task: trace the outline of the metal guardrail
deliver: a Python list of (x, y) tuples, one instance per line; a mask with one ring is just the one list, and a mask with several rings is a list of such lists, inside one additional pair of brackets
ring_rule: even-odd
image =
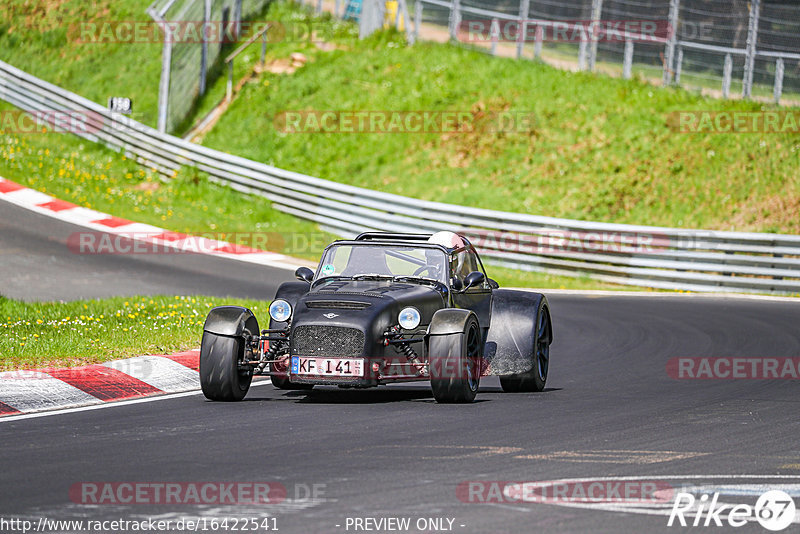
[(259, 194), (271, 201), (276, 209), (313, 222), (339, 235), (349, 236), (365, 230), (431, 232), (446, 229), (461, 231), (470, 236), (484, 257), (492, 262), (525, 270), (589, 277), (608, 282), (669, 289), (779, 293), (800, 293), (800, 235), (704, 231), (580, 221), (467, 207), (417, 199), (360, 188), (295, 173), (198, 145), (159, 131), (110, 111), (99, 104), (34, 77), (0, 60), (0, 98), (26, 111), (78, 112), (85, 114), (88, 128), (77, 135), (125, 153), (136, 160), (169, 176), (185, 164), (206, 172), (212, 179), (243, 191)]

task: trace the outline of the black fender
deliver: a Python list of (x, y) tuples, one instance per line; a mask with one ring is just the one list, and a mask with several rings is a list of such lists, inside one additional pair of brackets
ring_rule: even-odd
[[(293, 315), (297, 304), (298, 299), (309, 291), (311, 285), (306, 282), (298, 281), (296, 282), (292, 281), (282, 283), (276, 292), (275, 299), (282, 299), (287, 301), (292, 307)], [(272, 329), (283, 329), (288, 326), (288, 322), (277, 322), (270, 319), (269, 328)]]
[(470, 315), (476, 315), (471, 310), (456, 308), (446, 308), (436, 311), (432, 317), (428, 330), (427, 335), (446, 335), (450, 334), (463, 333), (468, 319)]
[(220, 306), (212, 309), (209, 313), (204, 324), (203, 330), (214, 334), (231, 337), (242, 337), (260, 335), (259, 325), (252, 311), (246, 308), (237, 306)]
[[(493, 290), (491, 323), (484, 349), (484, 356), (489, 366), (489, 375), (504, 375), (525, 373), (531, 370), (534, 364), (536, 329), (540, 313), (547, 313), (547, 320), (551, 321), (548, 302), (545, 296), (540, 293), (502, 289)], [(552, 342), (552, 333), (549, 341)]]

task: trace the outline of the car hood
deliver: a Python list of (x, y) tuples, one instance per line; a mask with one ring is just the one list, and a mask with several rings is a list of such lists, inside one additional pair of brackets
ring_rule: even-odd
[(402, 309), (408, 306), (412, 306), (418, 309), (421, 315), (421, 326), (428, 325), (434, 313), (445, 306), (445, 296), (434, 287), (421, 284), (406, 282), (363, 280), (334, 280), (327, 282), (322, 282), (298, 300), (293, 315), (292, 325), (317, 324), (354, 327), (379, 336), (389, 327), (397, 324), (397, 316)]

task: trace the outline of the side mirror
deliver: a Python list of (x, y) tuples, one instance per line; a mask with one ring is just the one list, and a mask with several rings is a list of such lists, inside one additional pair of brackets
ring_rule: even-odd
[(491, 289), (499, 289), (500, 286), (499, 285), (494, 279), (488, 278), (488, 283)]
[(464, 288), (465, 290), (478, 285), (482, 285), (485, 281), (485, 275), (481, 272), (477, 271), (473, 271), (466, 276), (464, 280)]
[(295, 271), (295, 275), (298, 280), (303, 281), (310, 283), (312, 282), (314, 276), (314, 272), (310, 268), (302, 266)]

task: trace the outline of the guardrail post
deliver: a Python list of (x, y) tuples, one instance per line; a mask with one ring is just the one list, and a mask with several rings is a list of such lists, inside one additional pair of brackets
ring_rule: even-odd
[(670, 0), (668, 38), (666, 45), (664, 66), (663, 67), (663, 85), (668, 85), (671, 81), (673, 68), (678, 69), (674, 66), (674, 57), (677, 40), (677, 35), (679, 19), (680, 0)]
[(675, 64), (675, 74), (674, 81), (676, 84), (680, 84), (680, 80), (682, 71), (683, 53), (683, 47), (677, 45), (677, 50)]
[(490, 26), (490, 39), (491, 43), (490, 48), (491, 55), (496, 55), (497, 51), (497, 47), (500, 31), (498, 18), (492, 18)]
[(633, 54), (634, 46), (633, 41), (629, 39), (625, 41), (624, 52), (623, 75), (623, 79), (630, 79), (632, 74), (632, 66)]
[(732, 56), (728, 53), (725, 57), (724, 62), (723, 75), (722, 90), (723, 98), (728, 98), (729, 96), (731, 80), (732, 70)]
[(760, 10), (760, 0), (750, 0), (750, 13), (747, 38), (742, 93), (742, 98), (749, 98), (752, 92), (752, 88), (757, 39)]
[(780, 101), (782, 93), (784, 73), (784, 62), (782, 58), (778, 58), (776, 61), (776, 66), (774, 86), (773, 94), (775, 103), (780, 105)]
[(596, 62), (598, 43), (598, 37), (600, 36), (595, 35), (596, 26), (600, 23), (602, 16), (602, 12), (603, 0), (593, 0), (592, 7), (592, 16), (591, 14), (592, 23), (589, 29), (587, 37), (590, 39), (589, 62), (589, 70), (594, 71)]
[(524, 45), (527, 39), (527, 21), (529, 14), (529, 0), (521, 0), (519, 14), (519, 25), (517, 34), (516, 57), (518, 60), (522, 57)]
[(458, 31), (461, 23), (460, 4), (460, 0), (451, 0), (450, 9), (450, 36), (451, 40), (458, 40)]
[(412, 35), (411, 44), (413, 44), (417, 42), (419, 38), (422, 21), (423, 9), (423, 3), (421, 0), (417, 0), (414, 7), (414, 30)]

